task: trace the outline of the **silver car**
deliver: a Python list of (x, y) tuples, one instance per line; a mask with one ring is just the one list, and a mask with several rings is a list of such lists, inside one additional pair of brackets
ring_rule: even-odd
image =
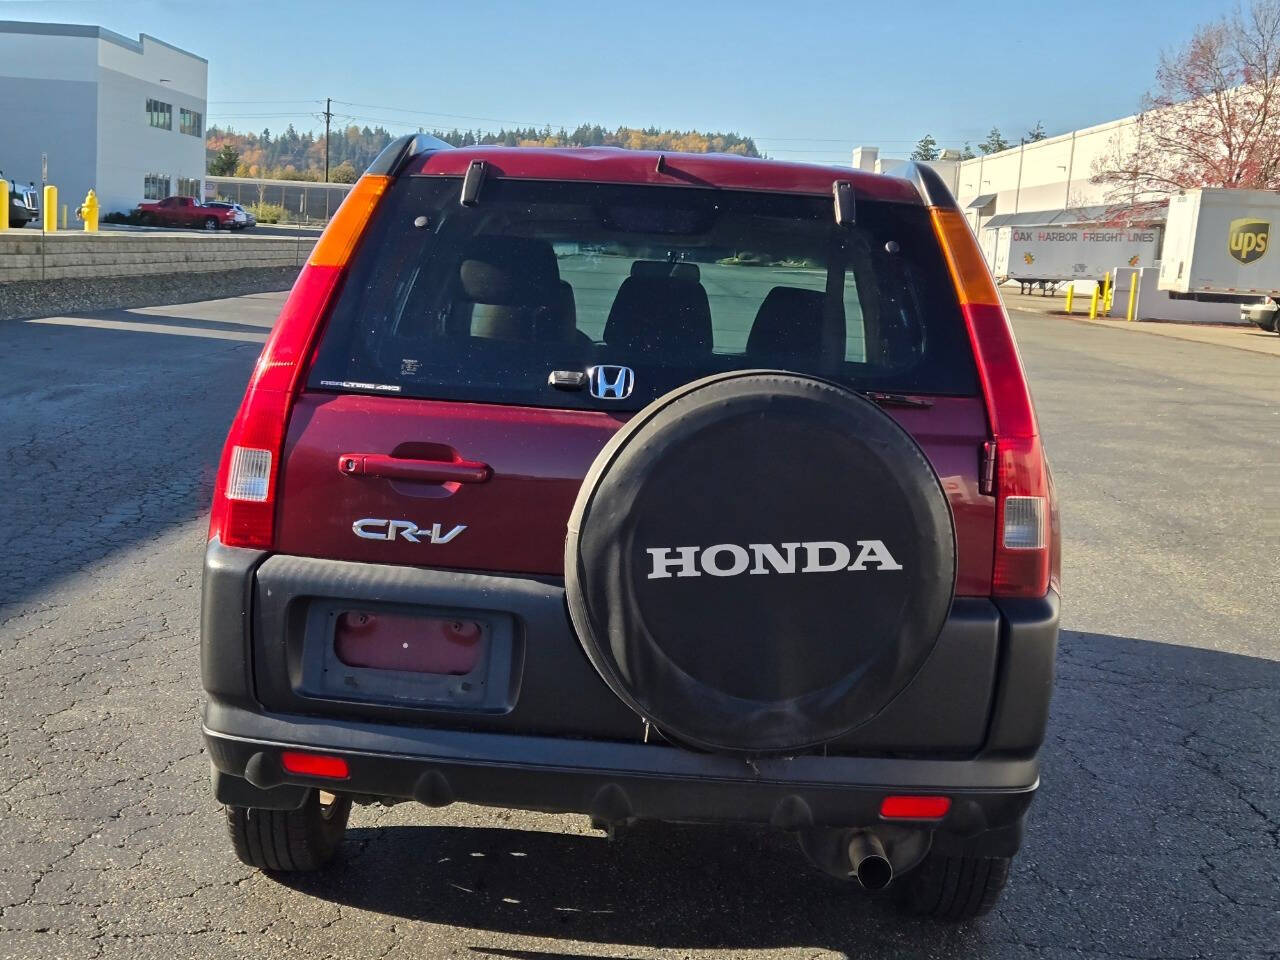
[(1269, 297), (1265, 297), (1259, 303), (1241, 305), (1241, 319), (1253, 323), (1264, 330), (1280, 333), (1280, 325), (1276, 322), (1280, 314), (1280, 307), (1275, 300)]
[(223, 201), (207, 201), (203, 206), (225, 208), (233, 210), (233, 218), (229, 229), (236, 230), (247, 229), (256, 225), (256, 219), (252, 213), (238, 203)]

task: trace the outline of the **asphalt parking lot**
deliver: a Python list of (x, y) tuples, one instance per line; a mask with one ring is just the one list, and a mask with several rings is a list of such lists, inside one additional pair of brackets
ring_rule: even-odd
[(200, 744), (197, 619), (204, 518), (220, 443), (281, 293), (223, 301), (0, 325), (0, 484), (0, 937), (0, 957), (342, 957), (958, 957), (1277, 958), (1280, 947), (1280, 362), (1270, 356), (1019, 313), (1016, 320), (1064, 507), (1066, 605), (1058, 684), (1039, 795), (1010, 888), (995, 915), (963, 928), (911, 921), (811, 871), (788, 838), (764, 832), (652, 828), (612, 845), (579, 818), (457, 807), (357, 808), (338, 872), (282, 883), (239, 865), (225, 840)]

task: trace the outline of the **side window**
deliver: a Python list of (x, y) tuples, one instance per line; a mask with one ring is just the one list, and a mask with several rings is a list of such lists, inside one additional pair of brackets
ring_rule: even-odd
[(149, 97), (146, 102), (146, 109), (150, 126), (167, 130), (172, 130), (172, 105)]
[(170, 189), (170, 181), (168, 176), (154, 173), (144, 175), (144, 199), (148, 201), (164, 201), (169, 197)]

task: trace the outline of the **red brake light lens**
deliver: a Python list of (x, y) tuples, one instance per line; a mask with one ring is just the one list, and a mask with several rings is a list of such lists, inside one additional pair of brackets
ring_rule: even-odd
[(216, 482), (208, 536), (228, 545), (270, 550), (274, 540), (275, 496), (289, 414), (330, 305), (344, 275), (348, 261), (377, 204), (390, 183), (390, 178), (365, 176), (358, 182), (335, 214), (298, 277), (257, 362), (240, 407), (228, 434)]
[(345, 758), (294, 751), (284, 751), (281, 755), (281, 763), (285, 770), (295, 774), (333, 779), (346, 779), (349, 775), (349, 769)]

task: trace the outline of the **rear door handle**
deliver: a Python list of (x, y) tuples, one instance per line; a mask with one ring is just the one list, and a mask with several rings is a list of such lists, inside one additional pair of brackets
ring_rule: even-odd
[(341, 455), (338, 460), (338, 470), (345, 475), (363, 475), (394, 479), (441, 483), (445, 482), (478, 483), (487, 481), (493, 473), (489, 465), (478, 461), (460, 460), (456, 461), (436, 460), (406, 459), (380, 454), (351, 453)]

